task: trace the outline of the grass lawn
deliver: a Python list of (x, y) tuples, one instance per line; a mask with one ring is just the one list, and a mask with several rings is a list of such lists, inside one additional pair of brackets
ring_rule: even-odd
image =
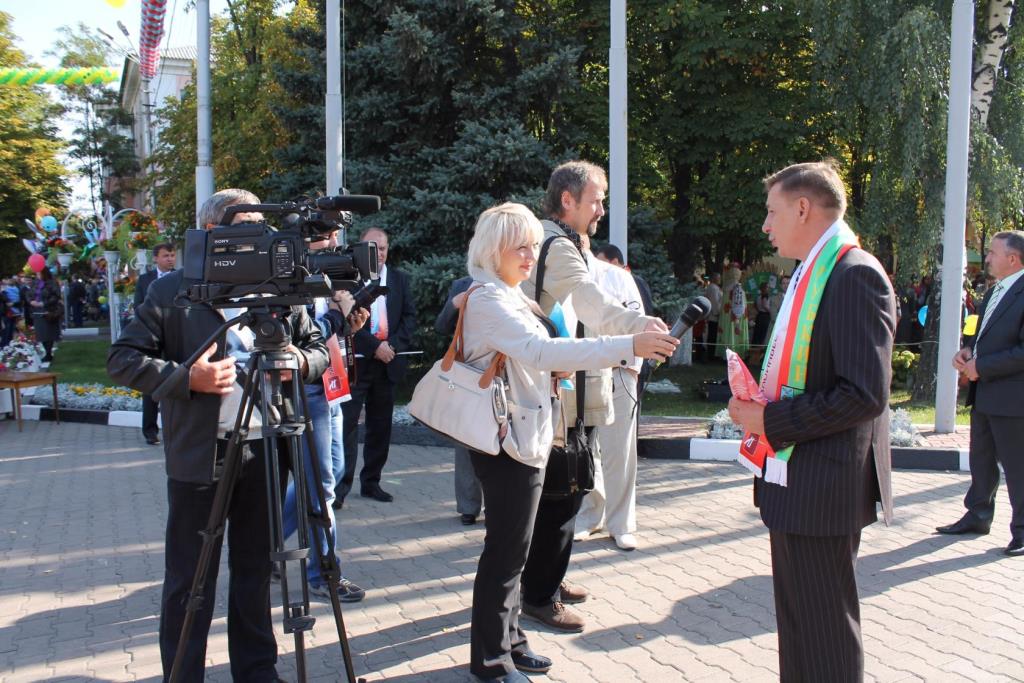
[(107, 386), (115, 385), (106, 372), (106, 358), (110, 345), (109, 334), (102, 329), (99, 338), (65, 339), (59, 342), (49, 371), (59, 374), (59, 381), (63, 383), (97, 383)]
[[(655, 416), (711, 417), (727, 404), (705, 400), (697, 394), (704, 380), (724, 379), (726, 374), (724, 363), (674, 367), (663, 366), (654, 372), (652, 381), (669, 379), (682, 389), (682, 394), (659, 394), (647, 392), (644, 398), (644, 415)], [(113, 385), (105, 370), (106, 358), (110, 343), (105, 331), (101, 330), (101, 337), (79, 340), (65, 340), (60, 343), (50, 370), (60, 374), (60, 381), (68, 383), (94, 382), (109, 386)], [(908, 390), (895, 390), (892, 395), (891, 403), (894, 408), (905, 408), (910, 411), (914, 424), (934, 424), (934, 404), (911, 404)], [(396, 402), (401, 405), (409, 402), (416, 383), (430, 367), (426, 364), (411, 365), (407, 380), (396, 388)], [(969, 411), (963, 404), (963, 395), (961, 395), (956, 418), (957, 425), (969, 425)]]

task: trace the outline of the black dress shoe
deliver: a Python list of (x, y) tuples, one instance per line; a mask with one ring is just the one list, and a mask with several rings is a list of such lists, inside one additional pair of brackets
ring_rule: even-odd
[(967, 513), (959, 520), (955, 523), (950, 525), (937, 527), (936, 531), (941, 534), (954, 535), (972, 534), (985, 535), (990, 533), (991, 521), (985, 521), (978, 518), (971, 513)]
[(361, 496), (370, 498), (382, 502), (393, 502), (393, 496), (382, 489), (379, 485), (369, 487), (363, 488), (361, 491)]
[(332, 504), (332, 508), (336, 510), (342, 510), (344, 503), (344, 498), (336, 498)]
[(1024, 538), (1013, 538), (1006, 548), (1004, 550), (1004, 554), (1011, 557), (1024, 556)]
[(466, 526), (475, 525), (477, 519), (476, 515), (468, 514), (461, 514), (460, 517), (461, 523)]
[(514, 664), (519, 671), (531, 673), (545, 673), (552, 667), (552, 659), (535, 654), (531, 650), (524, 653), (519, 653), (513, 652), (511, 656)]
[(146, 443), (150, 445), (158, 445), (162, 442), (158, 436), (146, 436), (145, 439)]

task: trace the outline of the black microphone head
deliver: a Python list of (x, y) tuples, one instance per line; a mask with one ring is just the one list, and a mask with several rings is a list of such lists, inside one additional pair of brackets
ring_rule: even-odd
[(707, 317), (711, 310), (711, 303), (705, 296), (698, 296), (685, 308), (680, 317), (688, 326), (692, 326)]
[(373, 195), (340, 195), (317, 198), (316, 206), (319, 210), (328, 211), (349, 211), (361, 214), (370, 214), (380, 210), (381, 201), (379, 196)]

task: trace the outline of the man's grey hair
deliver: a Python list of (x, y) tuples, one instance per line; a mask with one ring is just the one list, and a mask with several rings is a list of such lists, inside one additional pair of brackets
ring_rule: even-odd
[(204, 203), (200, 209), (198, 219), (200, 229), (204, 229), (210, 225), (220, 225), (225, 212), (228, 207), (239, 204), (260, 204), (259, 198), (253, 193), (243, 189), (231, 188), (219, 191), (210, 196)]
[(993, 235), (991, 239), (1000, 239), (1004, 241), (1006, 248), (1016, 253), (1018, 260), (1024, 262), (1024, 231), (1018, 230), (1008, 230), (999, 232)]
[(542, 202), (542, 211), (546, 216), (557, 218), (563, 215), (562, 196), (566, 190), (578, 203), (588, 182), (593, 181), (607, 186), (607, 179), (604, 169), (599, 166), (585, 161), (576, 160), (564, 163), (555, 168), (550, 177), (545, 196)]

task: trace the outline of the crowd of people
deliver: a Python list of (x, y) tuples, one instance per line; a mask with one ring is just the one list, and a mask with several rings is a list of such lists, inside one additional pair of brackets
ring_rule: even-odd
[[(573, 544), (606, 533), (623, 552), (636, 548), (636, 424), (644, 359), (666, 360), (679, 345), (663, 321), (651, 315), (649, 290), (614, 249), (591, 250), (590, 239), (604, 214), (606, 173), (593, 164), (575, 160), (557, 167), (549, 179), (540, 220), (521, 204), (505, 203), (481, 213), (468, 249), (467, 276), (454, 283), (435, 328), (448, 334), (464, 310), (462, 347), (466, 362), (483, 370), (501, 352), (512, 415), (498, 455), (456, 449), (455, 496), (462, 523), (475, 524), (482, 515), (486, 532), (473, 589), (470, 668), (482, 680), (519, 681), (553, 667), (552, 659), (532, 651), (519, 617), (536, 621), (562, 633), (585, 630), (585, 617), (569, 605), (591, 598), (588, 589), (567, 579)], [(793, 166), (766, 180), (770, 212), (763, 229), (783, 257), (814, 261), (821, 249), (829, 269), (815, 268), (804, 277), (838, 283), (820, 298), (821, 311), (844, 310), (843, 315), (825, 315), (832, 344), (815, 346), (802, 375), (777, 379), (795, 393), (768, 407), (733, 401), (733, 420), (778, 446), (796, 447), (797, 458), (775, 464), (775, 475), (756, 480), (755, 497), (771, 536), (783, 679), (857, 680), (863, 673), (857, 591), (852, 571), (862, 527), (874, 521), (879, 501), (887, 521), (891, 515), (885, 413), (896, 308), (889, 281), (875, 259), (859, 248), (846, 255), (855, 238), (842, 221), (846, 193), (833, 167), (824, 163)], [(168, 494), (167, 563), (159, 640), (166, 672), (174, 661), (207, 519), (254, 336), (236, 325), (205, 351), (200, 345), (233, 311), (176, 306), (175, 297), (185, 283), (181, 269), (155, 276), (107, 359), (112, 378), (153, 397), (163, 418)], [(357, 423), (365, 410), (361, 495), (386, 505), (395, 496), (380, 485), (389, 449), (395, 384), (402, 380), (416, 318), (406, 274), (387, 265), (388, 234), (372, 227), (360, 237), (375, 242), (387, 294), (361, 309), (343, 294), (290, 308), (290, 350), (299, 361), (317, 446), (301, 456), (322, 475), (307, 479), (313, 515), (323, 515), (318, 501), (339, 510), (355, 481)], [(254, 428), (227, 518), (230, 571), (228, 638), (233, 676), (238, 680), (274, 681), (277, 651), (270, 619), (269, 583), (288, 566), (269, 560), (263, 443)], [(780, 277), (781, 292), (763, 288), (749, 304), (735, 268), (711, 276), (705, 289), (715, 311), (700, 341), (711, 349), (754, 342), (791, 349), (780, 329), (792, 330), (818, 312), (819, 302), (793, 304), (794, 283)], [(354, 603), (367, 594), (340, 572), (339, 517), (313, 525), (288, 511), (298, 494), (292, 481), (285, 495), (285, 534), (304, 526), (319, 556), (334, 560), (306, 563), (311, 593)], [(201, 679), (213, 602), (211, 581), (182, 658), (186, 679)], [(323, 378), (335, 343), (355, 359), (351, 400), (338, 406), (329, 399)], [(227, 190), (216, 193), (200, 210), (203, 226), (217, 225), (230, 205), (259, 203), (248, 191)], [(568, 485), (560, 474), (570, 442), (593, 455), (593, 473)], [(808, 614), (793, 605), (829, 603), (831, 608)], [(819, 407), (835, 402), (838, 413), (822, 422)], [(834, 569), (824, 582), (814, 568), (826, 562)], [(814, 448), (843, 458), (814, 456)], [(278, 475), (288, 481), (286, 458)], [(317, 248), (333, 246), (329, 234)], [(239, 213), (235, 221), (261, 218)]]

